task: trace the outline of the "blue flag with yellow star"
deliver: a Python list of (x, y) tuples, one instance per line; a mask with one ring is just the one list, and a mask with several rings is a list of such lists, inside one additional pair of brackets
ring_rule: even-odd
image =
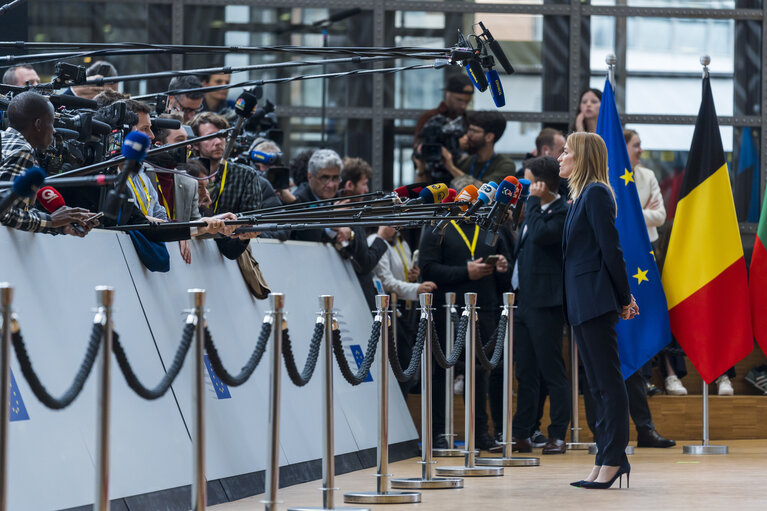
[(636, 186), (635, 175), (632, 170), (612, 87), (608, 79), (605, 83), (598, 119), (597, 132), (604, 140), (608, 151), (610, 183), (615, 193), (617, 208), (616, 226), (618, 230), (632, 293), (636, 300), (640, 314), (630, 321), (619, 321), (617, 328), (619, 351), (622, 372), (624, 379), (629, 377), (671, 341), (670, 324), (666, 299), (650, 242)]

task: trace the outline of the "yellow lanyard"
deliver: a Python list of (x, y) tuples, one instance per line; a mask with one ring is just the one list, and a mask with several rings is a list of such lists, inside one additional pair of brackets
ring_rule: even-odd
[(149, 216), (149, 211), (148, 209), (151, 203), (151, 198), (149, 192), (143, 179), (139, 175), (138, 177), (144, 190), (147, 201), (147, 205), (145, 206), (143, 201), (140, 196), (134, 184), (132, 179), (129, 178), (128, 181), (134, 193), (134, 196), (138, 202), (141, 210), (145, 216)]
[(214, 205), (214, 214), (217, 213), (218, 203), (221, 196), (223, 192), (225, 182), (227, 174), (228, 163), (226, 160), (224, 163), (224, 169), (221, 181), (219, 192)]
[(169, 219), (174, 220), (174, 215), (171, 211), (164, 195), (158, 178), (156, 174), (155, 173), (155, 178), (157, 183), (158, 191), (159, 189), (159, 194), (162, 199), (163, 203), (163, 205), (167, 213)]
[(479, 234), (479, 226), (475, 225), (475, 230), (472, 242), (470, 244), (466, 235), (458, 225), (455, 220), (451, 220), (451, 223), (455, 229), (456, 229), (468, 248), (471, 254), (472, 260), (474, 257), (475, 251)]
[(409, 273), (410, 265), (408, 261), (401, 242), (401, 239), (397, 235), (396, 241), (395, 248), (401, 260), (403, 267), (405, 275), (405, 281), (409, 283)]

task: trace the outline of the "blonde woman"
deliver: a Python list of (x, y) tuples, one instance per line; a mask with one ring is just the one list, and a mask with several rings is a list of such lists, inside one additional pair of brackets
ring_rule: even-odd
[(625, 452), (629, 437), (629, 417), (628, 400), (619, 361), (616, 326), (619, 319), (632, 319), (639, 311), (631, 293), (616, 226), (616, 203), (608, 178), (608, 158), (605, 143), (596, 133), (576, 132), (568, 137), (563, 154), (559, 157), (561, 177), (568, 178), (573, 202), (566, 218), (563, 239), (564, 267), (564, 312), (574, 331), (589, 386), (594, 397), (597, 417), (595, 434), (598, 451), (593, 469), (586, 479), (570, 484), (591, 489), (607, 489), (624, 474), (628, 476), (630, 468)]

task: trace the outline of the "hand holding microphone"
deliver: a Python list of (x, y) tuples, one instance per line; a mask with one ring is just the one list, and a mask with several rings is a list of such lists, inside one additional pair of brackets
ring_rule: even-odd
[(64, 227), (64, 233), (81, 237), (85, 236), (90, 230), (98, 224), (98, 219), (102, 214), (94, 214), (87, 210), (82, 208), (73, 208), (67, 207), (63, 198), (59, 192), (54, 188), (50, 186), (45, 186), (37, 191), (36, 198), (43, 208), (51, 214), (52, 223), (53, 227)]

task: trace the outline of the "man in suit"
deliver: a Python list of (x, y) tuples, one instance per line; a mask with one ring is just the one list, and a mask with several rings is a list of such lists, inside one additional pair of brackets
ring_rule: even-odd
[(568, 207), (566, 199), (557, 193), (559, 185), (559, 165), (552, 156), (543, 156), (525, 162), (525, 177), (531, 181), (530, 195), (525, 205), (525, 221), (521, 229), (516, 252), (516, 261), (512, 275), (512, 287), (517, 291), (516, 302), (518, 308), (514, 316), (516, 377), (518, 382), (517, 407), (513, 422), (513, 433), (516, 443), (515, 448), (523, 452), (531, 451), (530, 438), (536, 429), (541, 376), (549, 390), (551, 423), (548, 430), (548, 441), (543, 448), (543, 454), (564, 454), (566, 450), (565, 436), (570, 418), (570, 390), (562, 354), (562, 336), (564, 321), (562, 306), (562, 261), (561, 240)]

